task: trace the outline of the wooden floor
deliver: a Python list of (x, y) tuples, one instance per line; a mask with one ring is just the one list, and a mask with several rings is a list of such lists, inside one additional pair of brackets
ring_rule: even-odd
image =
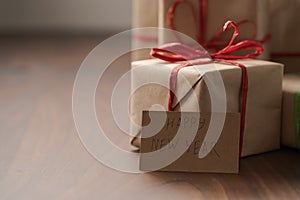
[[(72, 88), (76, 72), (87, 53), (101, 41), (101, 37), (81, 37), (77, 36), (67, 37), (33, 37), (0, 37), (0, 166), (0, 200), (7, 200), (46, 200), (63, 199), (70, 200), (81, 199), (85, 200), (114, 199), (221, 199), (300, 199), (300, 152), (295, 150), (287, 149), (246, 158), (241, 160), (240, 175), (179, 173), (164, 173), (160, 172), (134, 175), (119, 172), (106, 167), (94, 159), (83, 147), (76, 132), (72, 116)], [(107, 78), (103, 80), (102, 85), (99, 89), (102, 95), (97, 96), (97, 113), (109, 113), (108, 101), (109, 92), (114, 83), (122, 73), (129, 69), (129, 65), (125, 63), (129, 57), (124, 55), (121, 61), (116, 61), (112, 67), (107, 71)], [(111, 138), (122, 145), (128, 145), (128, 140), (124, 137), (118, 137), (120, 131), (115, 127), (111, 117), (103, 117), (104, 123), (112, 134)]]

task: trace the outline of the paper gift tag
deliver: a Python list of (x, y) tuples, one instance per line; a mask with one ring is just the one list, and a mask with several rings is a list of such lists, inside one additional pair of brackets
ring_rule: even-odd
[[(216, 126), (210, 126), (212, 113), (177, 112), (151, 111), (144, 111), (142, 120), (141, 143), (140, 170), (145, 171), (152, 171), (156, 170), (161, 171), (203, 172), (216, 173), (238, 173), (239, 169), (239, 144), (240, 122), (240, 117), (239, 113), (214, 114), (218, 120), (224, 116), (224, 124), (219, 136), (215, 142), (208, 142), (207, 138), (216, 136)], [(200, 149), (208, 154), (203, 158), (199, 158), (199, 153)]]

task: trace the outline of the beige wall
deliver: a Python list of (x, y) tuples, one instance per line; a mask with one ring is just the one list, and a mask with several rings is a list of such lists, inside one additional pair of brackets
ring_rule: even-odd
[(131, 19), (131, 0), (0, 0), (0, 31), (29, 31), (34, 30), (43, 31), (47, 30), (54, 31), (115, 31), (126, 29), (130, 27)]

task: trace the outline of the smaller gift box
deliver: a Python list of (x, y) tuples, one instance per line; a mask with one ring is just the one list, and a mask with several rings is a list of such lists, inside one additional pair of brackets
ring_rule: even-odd
[[(204, 139), (206, 129), (198, 130), (194, 141), (189, 140), (189, 145), (194, 146), (194, 154), (185, 151), (174, 163), (161, 170), (220, 172), (237, 173), (238, 156), (247, 156), (278, 149), (280, 145), (280, 139), (282, 88), (283, 64), (251, 59), (260, 55), (263, 51), (262, 45), (259, 41), (247, 40), (235, 42), (239, 32), (237, 24), (232, 21), (227, 21), (223, 27), (222, 31), (232, 28), (234, 30), (231, 38), (223, 49), (210, 53), (198, 45), (189, 46), (181, 43), (172, 43), (151, 49), (151, 56), (159, 59), (137, 61), (132, 63), (132, 91), (130, 111), (131, 115), (131, 132), (137, 136), (132, 139), (131, 144), (139, 148), (142, 153), (152, 151), (162, 151), (163, 157), (159, 156), (154, 158), (144, 154), (140, 157), (140, 168), (147, 170), (160, 169), (153, 167), (155, 163), (163, 163), (170, 158), (176, 155), (177, 150), (172, 151), (173, 147), (178, 143), (170, 141), (177, 138), (177, 129), (183, 130), (180, 135), (194, 135), (193, 131), (184, 128), (191, 127), (197, 122), (211, 126), (213, 130), (208, 129)], [(180, 117), (184, 113), (194, 113), (201, 112), (213, 116), (220, 114), (233, 115), (232, 122), (219, 128), (219, 118), (204, 118), (196, 119), (189, 114), (189, 117)], [(164, 122), (163, 131), (156, 134), (156, 129), (161, 130), (159, 125), (153, 125), (153, 121)], [(154, 111), (159, 104), (162, 111), (159, 115), (153, 116)], [(236, 55), (236, 53), (244, 50), (252, 50), (248, 53), (243, 55)], [(146, 110), (152, 113), (151, 120), (144, 115)], [(220, 153), (210, 153), (213, 148), (222, 149)], [(184, 143), (186, 138), (180, 138), (175, 141)], [(167, 109), (166, 122), (162, 117)], [(199, 151), (200, 160), (194, 155)], [(239, 126), (235, 123), (240, 118)], [(228, 158), (228, 165), (223, 165)], [(221, 168), (212, 167), (220, 164)], [(223, 162), (217, 162), (223, 159)]]
[[(246, 66), (248, 73), (248, 88), (247, 107), (245, 119), (245, 127), (242, 145), (242, 150), (241, 155), (246, 156), (279, 149), (280, 145), (280, 131), (281, 111), (282, 87), (283, 65), (277, 63), (259, 60), (248, 59), (237, 61)], [(206, 68), (213, 64), (202, 65), (198, 65), (184, 68), (179, 72), (177, 80), (177, 87), (175, 92), (177, 99), (173, 104), (174, 110), (189, 111), (193, 112), (199, 107), (202, 112), (211, 112), (211, 105), (210, 92), (215, 92), (215, 96), (218, 96), (218, 90), (217, 85), (214, 91), (209, 91), (207, 85), (206, 81), (210, 81), (205, 78), (207, 74), (212, 73), (216, 70), (221, 74), (225, 87), (227, 103), (227, 112), (237, 113), (241, 111), (241, 101), (242, 71), (239, 67), (232, 65), (219, 63), (215, 63), (212, 72), (206, 72), (206, 74), (200, 74), (201, 68)], [(168, 110), (169, 89), (154, 83), (161, 83), (168, 86), (169, 79), (171, 72), (179, 63), (168, 63), (155, 59), (138, 61), (132, 63), (133, 70), (132, 77), (132, 87), (137, 89), (139, 85), (147, 84), (143, 87), (141, 87), (134, 92), (131, 99), (131, 118), (134, 123), (141, 126), (142, 124), (142, 111), (151, 109), (154, 104), (158, 104)], [(193, 86), (193, 90), (197, 97), (197, 102), (191, 97), (191, 92), (185, 82), (186, 78), (188, 83)], [(135, 137), (131, 143), (135, 146), (140, 147), (141, 142), (139, 137)], [(132, 128), (133, 133), (137, 134), (141, 131), (136, 126)], [(140, 66), (147, 66), (140, 69), (134, 70)], [(153, 81), (153, 85), (148, 83)]]
[(282, 134), (281, 138), (282, 144), (291, 147), (300, 149), (300, 93), (300, 74), (288, 74), (284, 76), (283, 83), (283, 103), (282, 126)]

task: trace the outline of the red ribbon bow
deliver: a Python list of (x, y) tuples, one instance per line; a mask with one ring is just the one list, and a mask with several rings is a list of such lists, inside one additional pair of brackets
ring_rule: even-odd
[[(263, 48), (261, 42), (256, 41), (252, 40), (245, 40), (234, 44), (234, 42), (239, 34), (239, 32), (237, 24), (231, 21), (227, 21), (223, 27), (222, 32), (224, 32), (230, 28), (234, 28), (234, 32), (229, 42), (226, 47), (222, 49), (215, 53), (209, 54), (201, 49), (196, 49), (192, 47), (185, 45), (181, 43), (173, 43), (161, 46), (160, 48), (153, 48), (150, 54), (154, 57), (170, 62), (174, 62), (190, 60), (200, 58), (204, 58), (210, 56), (214, 60), (218, 60), (222, 59), (227, 60), (232, 60), (252, 58), (259, 56), (263, 52)], [(256, 50), (252, 53), (240, 56), (236, 55), (232, 55), (232, 53), (237, 52), (243, 50)]]
[[(246, 68), (244, 65), (232, 60), (253, 58), (259, 55), (263, 52), (263, 48), (261, 43), (257, 41), (249, 40), (245, 40), (234, 44), (234, 42), (239, 33), (238, 29), (237, 24), (231, 21), (227, 21), (222, 30), (223, 32), (232, 27), (234, 30), (232, 37), (226, 47), (215, 53), (210, 54), (202, 49), (196, 49), (186, 45), (179, 43), (173, 43), (162, 46), (159, 48), (152, 48), (150, 55), (168, 62), (174, 62), (191, 60), (201, 58), (206, 58), (209, 56), (213, 59), (210, 61), (206, 61), (186, 62), (177, 66), (172, 70), (169, 82), (170, 86), (168, 109), (171, 111), (173, 110), (173, 103), (175, 95), (173, 91), (175, 91), (176, 87), (177, 77), (179, 72), (182, 68), (194, 65), (198, 65), (210, 63), (215, 62), (220, 62), (229, 64), (237, 66), (241, 68), (242, 72), (242, 79), (241, 96), (242, 100), (241, 107), (241, 118), (240, 141), (240, 155), (241, 152), (243, 141), (245, 125), (245, 119), (247, 99), (248, 87), (248, 76)], [(246, 54), (241, 56), (231, 54), (243, 50), (254, 50), (254, 52)]]

